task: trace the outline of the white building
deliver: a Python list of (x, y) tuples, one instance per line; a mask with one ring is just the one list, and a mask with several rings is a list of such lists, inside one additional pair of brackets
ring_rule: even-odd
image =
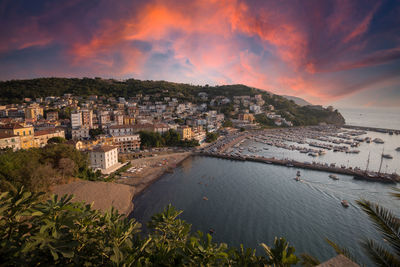
[(82, 126), (82, 113), (80, 112), (74, 112), (76, 113), (71, 113), (71, 127), (74, 128), (78, 128)]
[(99, 146), (101, 147), (97, 147), (90, 151), (90, 164), (91, 168), (96, 169), (98, 169), (102, 171), (106, 171), (116, 166), (118, 166), (118, 148), (113, 146)]

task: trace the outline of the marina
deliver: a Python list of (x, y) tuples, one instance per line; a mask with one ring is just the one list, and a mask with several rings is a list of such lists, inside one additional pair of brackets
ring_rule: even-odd
[[(387, 183), (398, 183), (400, 179), (396, 169), (388, 173), (390, 162), (386, 161), (394, 159), (392, 155), (384, 152), (383, 146), (385, 142), (382, 138), (374, 135), (369, 136), (368, 132), (361, 130), (350, 130), (332, 126), (315, 126), (313, 127), (304, 127), (280, 129), (275, 129), (236, 134), (227, 137), (214, 144), (206, 149), (200, 151), (199, 154), (209, 156), (242, 161), (254, 161), (269, 164), (274, 164), (305, 169), (310, 169), (338, 174), (344, 174), (349, 175), (357, 179)], [(327, 153), (331, 157), (337, 153), (343, 153), (349, 155), (358, 155), (361, 151), (361, 147), (369, 146), (373, 144), (382, 150), (379, 159), (378, 166), (371, 168), (370, 159), (370, 152), (364, 163), (367, 167), (351, 166), (349, 163), (350, 157), (347, 163), (330, 162), (315, 160), (317, 158), (323, 159)], [(306, 156), (312, 160), (297, 160), (296, 157), (300, 159), (296, 152)], [(283, 152), (278, 153), (271, 148)], [(284, 156), (285, 150), (289, 156)], [(397, 167), (394, 163), (390, 165)], [(367, 151), (363, 150), (363, 155)], [(283, 157), (278, 157), (280, 153)], [(339, 157), (344, 158), (349, 156)]]

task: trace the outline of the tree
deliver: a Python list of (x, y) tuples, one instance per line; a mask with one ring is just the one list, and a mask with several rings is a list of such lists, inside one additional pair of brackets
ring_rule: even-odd
[(295, 249), (295, 248), (291, 246), (289, 246), (289, 243), (283, 238), (279, 238), (275, 237), (274, 242), (274, 247), (270, 247), (263, 243), (261, 243), (261, 245), (266, 253), (268, 257), (267, 260), (267, 264), (271, 264), (271, 265), (279, 267), (283, 267), (290, 266), (299, 262), (299, 260), (295, 254), (294, 255)]
[[(377, 204), (364, 199), (362, 199), (357, 201), (357, 205), (365, 212), (373, 223), (375, 227), (381, 234), (388, 246), (383, 246), (381, 242), (370, 239), (364, 239), (361, 244), (369, 258), (378, 266), (399, 267), (400, 265), (400, 218), (396, 216), (393, 212)], [(332, 241), (327, 239), (327, 241), (335, 250), (337, 254), (341, 254), (354, 261), (357, 261), (351, 254), (348, 249), (341, 247)], [(393, 188), (394, 192), (390, 194), (399, 200), (400, 200), (400, 189), (396, 188)]]
[[(370, 258), (377, 266), (400, 266), (400, 218), (394, 215), (394, 213), (387, 209), (375, 203), (363, 199), (356, 202), (368, 216), (373, 223), (375, 227), (380, 233), (392, 250), (389, 250), (375, 241), (370, 239), (366, 239), (362, 241), (362, 245)], [(392, 188), (397, 192), (391, 193), (395, 198), (400, 199), (400, 189), (396, 188)]]
[(211, 132), (213, 133), (208, 133), (207, 132), (205, 141), (208, 143), (209, 143), (213, 142), (217, 140), (219, 136), (219, 134), (215, 132)]
[(66, 139), (62, 137), (53, 137), (49, 139), (48, 138), (47, 144), (58, 144), (65, 143), (66, 141)]
[(60, 198), (55, 195), (43, 202), (44, 193), (33, 193), (22, 188), (0, 194), (0, 257), (4, 266), (52, 266), (56, 265), (65, 266), (214, 266), (264, 266), (269, 263), (278, 266), (289, 266), (297, 262), (294, 254), (294, 248), (289, 246), (284, 239), (275, 239), (275, 245), (272, 249), (263, 244), (267, 256), (257, 256), (254, 249), (244, 249), (242, 244), (239, 249), (224, 244), (214, 242), (211, 235), (200, 232), (192, 233), (190, 224), (178, 218), (182, 212), (168, 205), (162, 213), (154, 215), (148, 224), (148, 231), (147, 235), (141, 235), (141, 225), (133, 219), (125, 218), (114, 209), (104, 213), (93, 209), (88, 205), (78, 202), (72, 203), (72, 196), (66, 195)]
[(225, 120), (223, 124), (221, 125), (224, 127), (233, 127), (233, 124), (231, 120)]
[(100, 128), (96, 128), (98, 129), (89, 129), (89, 134), (92, 139), (93, 139), (97, 136), (100, 135), (105, 134), (103, 130)]

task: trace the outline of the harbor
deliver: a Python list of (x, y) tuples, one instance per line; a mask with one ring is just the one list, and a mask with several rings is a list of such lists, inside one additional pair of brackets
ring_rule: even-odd
[[(393, 147), (389, 151), (386, 146), (392, 146), (392, 142), (385, 144), (390, 134), (385, 137), (383, 133), (375, 134), (359, 129), (352, 129), (329, 126), (315, 126), (311, 127), (304, 127), (272, 129), (233, 134), (222, 139), (206, 149), (200, 150), (201, 155), (244, 161), (253, 161), (265, 163), (327, 172), (352, 176), (356, 179), (388, 183), (396, 183), (400, 181), (400, 177), (397, 173), (396, 164), (398, 149)], [(350, 160), (354, 162), (361, 162), (365, 167), (350, 164)], [(373, 156), (368, 152), (372, 148)], [(333, 162), (329, 159), (338, 159)], [(366, 163), (362, 162), (363, 157)]]
[[(272, 164), (284, 166), (294, 168), (309, 169), (313, 170), (326, 172), (339, 174), (350, 175), (356, 177), (362, 177), (366, 174), (361, 169), (340, 168), (326, 164), (300, 162), (292, 160), (279, 159), (273, 158), (268, 158), (257, 156), (240, 156), (230, 155), (226, 153), (211, 153), (203, 152), (198, 155), (201, 155), (225, 159), (241, 161), (250, 161), (263, 163), (268, 164)], [(395, 183), (400, 182), (400, 176), (396, 174), (390, 174), (382, 173), (370, 180), (373, 181), (387, 183)]]

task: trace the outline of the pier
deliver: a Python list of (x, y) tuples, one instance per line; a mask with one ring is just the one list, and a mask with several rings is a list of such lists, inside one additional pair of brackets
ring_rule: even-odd
[(370, 131), (378, 132), (383, 133), (392, 133), (397, 135), (400, 134), (400, 130), (392, 129), (381, 128), (373, 127), (358, 126), (350, 125), (343, 125), (342, 127), (344, 128), (357, 130)]
[[(359, 169), (348, 168), (344, 168), (333, 166), (328, 164), (312, 163), (299, 162), (294, 160), (284, 159), (268, 158), (260, 156), (236, 156), (223, 153), (197, 152), (198, 156), (199, 155), (212, 157), (233, 160), (240, 161), (249, 161), (262, 163), (279, 165), (288, 167), (292, 167), (304, 169), (308, 169), (346, 175), (355, 176), (363, 176), (363, 171)], [(387, 174), (381, 173), (382, 176), (390, 177), (395, 183), (400, 182), (400, 176), (392, 174)], [(379, 182), (378, 178), (376, 181)]]

